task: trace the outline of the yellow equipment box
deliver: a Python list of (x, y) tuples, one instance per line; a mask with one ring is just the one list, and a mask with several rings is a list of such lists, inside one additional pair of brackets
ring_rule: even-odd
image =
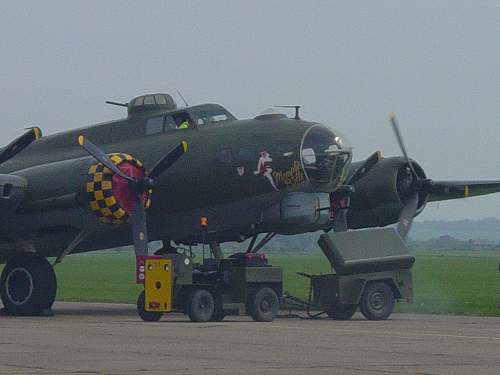
[(153, 258), (145, 259), (145, 278), (144, 282), (145, 294), (145, 311), (164, 312), (168, 312), (172, 311), (173, 281), (173, 272), (172, 261), (169, 259)]

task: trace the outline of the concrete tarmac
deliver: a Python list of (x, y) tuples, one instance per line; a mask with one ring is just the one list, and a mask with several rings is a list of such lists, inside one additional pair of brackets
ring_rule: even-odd
[(193, 323), (181, 314), (166, 315), (159, 323), (144, 323), (138, 318), (133, 305), (74, 303), (55, 303), (55, 317), (0, 317), (0, 374), (236, 374), (496, 374), (500, 374), (500, 317), (476, 317), (393, 314), (389, 321), (369, 322), (357, 313), (352, 321), (308, 320), (293, 318), (280, 318), (271, 323), (256, 323), (245, 317), (229, 317), (221, 323)]

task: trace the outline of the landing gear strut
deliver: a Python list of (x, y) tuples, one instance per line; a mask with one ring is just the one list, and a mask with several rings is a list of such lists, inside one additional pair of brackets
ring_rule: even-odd
[(0, 280), (0, 294), (4, 307), (2, 313), (8, 315), (51, 315), (51, 307), (54, 301), (56, 294), (57, 286), (55, 274), (51, 266), (44, 256), (33, 253), (23, 253), (15, 256), (7, 263), (2, 273)]

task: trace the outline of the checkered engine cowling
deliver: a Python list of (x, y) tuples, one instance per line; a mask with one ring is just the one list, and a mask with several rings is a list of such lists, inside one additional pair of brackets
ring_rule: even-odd
[[(120, 178), (119, 176), (115, 176), (113, 172), (106, 167), (101, 162), (90, 166), (88, 173), (88, 181), (86, 184), (86, 190), (88, 194), (89, 204), (91, 209), (97, 216), (102, 223), (116, 225), (123, 224), (129, 222), (130, 216), (130, 212), (119, 201), (117, 194), (116, 178)], [(144, 174), (145, 170), (140, 161), (127, 154), (117, 153), (108, 155), (114, 164), (118, 166), (123, 163), (127, 163), (138, 169)], [(144, 205), (147, 209), (151, 203), (150, 197), (152, 192), (148, 190), (143, 197)]]

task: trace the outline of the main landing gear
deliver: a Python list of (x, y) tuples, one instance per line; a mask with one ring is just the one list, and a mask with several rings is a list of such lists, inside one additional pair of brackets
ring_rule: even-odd
[(4, 306), (1, 313), (5, 315), (52, 315), (51, 308), (56, 295), (57, 286), (56, 277), (52, 267), (44, 256), (34, 253), (22, 253), (15, 256), (8, 261), (1, 275), (0, 282), (0, 296)]

